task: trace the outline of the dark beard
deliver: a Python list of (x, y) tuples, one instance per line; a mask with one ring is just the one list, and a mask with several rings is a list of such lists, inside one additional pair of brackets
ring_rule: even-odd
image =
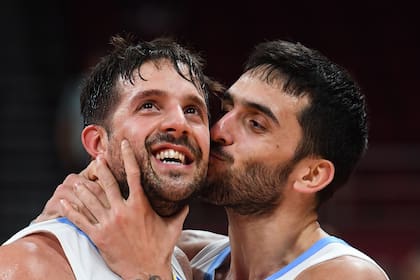
[[(142, 186), (149, 186), (144, 188), (144, 192), (147, 197), (149, 202), (156, 213), (163, 217), (167, 217), (172, 216), (178, 213), (187, 205), (189, 204), (191, 200), (195, 197), (197, 192), (194, 193), (187, 198), (182, 200), (172, 201), (165, 198), (161, 196), (159, 192), (144, 179), (141, 180)], [(119, 184), (122, 195), (126, 200), (129, 195), (129, 189), (128, 184), (126, 180), (117, 180), (118, 184)], [(142, 174), (142, 178), (146, 178), (144, 174)]]
[(253, 161), (246, 162), (244, 168), (237, 170), (229, 169), (217, 174), (216, 178), (209, 178), (206, 186), (200, 194), (200, 198), (210, 203), (228, 208), (241, 215), (252, 215), (257, 216), (271, 213), (281, 202), (283, 189), (292, 170), (295, 162), (292, 160), (285, 164), (274, 168), (270, 168), (260, 163)]
[[(178, 197), (174, 197), (168, 198), (165, 194), (171, 190), (169, 190), (161, 187), (166, 184), (167, 184), (158, 177), (151, 167), (147, 169), (141, 168), (141, 183), (144, 189), (144, 191), (153, 209), (161, 216), (165, 217), (175, 215), (187, 205), (204, 185), (206, 175), (206, 171), (202, 174), (197, 174), (191, 182), (184, 187), (188, 194), (189, 195), (181, 195)], [(183, 178), (177, 173), (170, 173), (170, 176), (180, 182), (180, 184), (185, 184)], [(150, 161), (144, 161), (143, 164), (150, 164)]]
[[(202, 151), (194, 146), (186, 135), (176, 139), (170, 134), (165, 134), (161, 133), (150, 137), (145, 142), (145, 146), (147, 150), (147, 154), (137, 155), (137, 161), (140, 168), (141, 180), (141, 184), (148, 199), (154, 211), (161, 216), (165, 217), (174, 215), (184, 208), (202, 187), (206, 179), (207, 165), (207, 161), (203, 162)], [(160, 142), (168, 142), (188, 147), (194, 155), (199, 172), (197, 172), (191, 182), (185, 183), (181, 175), (176, 172), (172, 172), (170, 176), (174, 183), (174, 187), (180, 184), (185, 191), (177, 196), (170, 192), (170, 186), (155, 173), (151, 165), (148, 155), (152, 153), (149, 149), (150, 146)], [(113, 172), (120, 187), (121, 193), (126, 200), (129, 195), (129, 189), (126, 177), (126, 173), (121, 159), (119, 171)]]

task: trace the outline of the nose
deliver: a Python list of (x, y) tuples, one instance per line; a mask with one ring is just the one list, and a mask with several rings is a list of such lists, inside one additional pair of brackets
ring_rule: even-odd
[(222, 116), (212, 127), (210, 132), (212, 141), (216, 142), (225, 146), (233, 144), (234, 122), (234, 115), (229, 112), (228, 113)]
[(183, 108), (179, 107), (178, 107), (168, 110), (168, 111), (165, 116), (160, 125), (161, 131), (172, 133), (171, 134), (176, 137), (179, 137), (186, 134), (190, 134), (191, 132), (191, 127), (186, 118)]

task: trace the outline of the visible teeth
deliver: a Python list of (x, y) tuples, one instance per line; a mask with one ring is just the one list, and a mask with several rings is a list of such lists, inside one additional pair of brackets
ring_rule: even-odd
[(179, 152), (172, 149), (166, 149), (168, 150), (163, 150), (159, 152), (156, 156), (157, 159), (165, 162), (174, 161), (178, 161), (183, 164), (185, 164), (185, 155)]

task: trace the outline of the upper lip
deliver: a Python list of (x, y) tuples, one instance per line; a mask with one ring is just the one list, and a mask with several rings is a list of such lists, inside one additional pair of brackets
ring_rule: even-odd
[(215, 158), (219, 160), (226, 161), (232, 161), (232, 159), (230, 155), (221, 150), (216, 148), (217, 149), (212, 150), (210, 154), (210, 156)]
[(195, 159), (194, 155), (191, 152), (187, 147), (170, 143), (160, 143), (162, 144), (158, 144), (151, 146), (151, 151), (153, 155), (155, 155), (159, 152), (163, 150), (172, 149), (175, 151), (176, 151), (185, 155), (186, 163), (188, 164), (194, 161)]
[(224, 157), (220, 155), (221, 154), (216, 152), (212, 152), (211, 151), (210, 156), (220, 160), (224, 160)]

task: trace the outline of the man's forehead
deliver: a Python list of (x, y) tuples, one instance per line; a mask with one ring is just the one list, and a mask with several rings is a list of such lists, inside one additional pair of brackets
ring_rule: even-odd
[(298, 111), (308, 105), (309, 101), (307, 96), (301, 96), (301, 97), (289, 94), (285, 91), (281, 80), (273, 83), (263, 79), (261, 75), (255, 75), (255, 73), (246, 72), (228, 89), (223, 99), (226, 101), (230, 100), (237, 105), (241, 104), (249, 107), (248, 105), (252, 104), (251, 108), (260, 106), (268, 108), (275, 114), (279, 112), (283, 112), (286, 107), (291, 106)]
[[(163, 59), (152, 60), (148, 60), (144, 62), (133, 70), (132, 72), (131, 79), (135, 79), (142, 78), (146, 80), (150, 79), (154, 75), (159, 72), (175, 71), (176, 73), (176, 69), (173, 63), (168, 59), (164, 59), (162, 58)], [(124, 76), (119, 78), (124, 79)]]
[(266, 94), (264, 89), (271, 86), (266, 83), (260, 79), (251, 74), (245, 73), (227, 90), (225, 97), (230, 97), (228, 98), (234, 100), (236, 99), (241, 100), (245, 99), (246, 100), (253, 100), (262, 98)]
[[(124, 77), (120, 75), (117, 80), (117, 85), (126, 86), (132, 86), (139, 81), (148, 81), (159, 75), (164, 75), (168, 74), (169, 78), (173, 74), (175, 74), (177, 78), (179, 77), (183, 79), (192, 85), (191, 91), (198, 94), (204, 98), (205, 95), (204, 90), (200, 85), (200, 83), (197, 78), (193, 76), (193, 81), (190, 77), (190, 69), (186, 64), (179, 61), (176, 62), (176, 66), (169, 59), (162, 58), (155, 60), (148, 60), (143, 63), (138, 67), (134, 69), (129, 77)], [(179, 67), (178, 68), (181, 73), (177, 71), (176, 67)]]

